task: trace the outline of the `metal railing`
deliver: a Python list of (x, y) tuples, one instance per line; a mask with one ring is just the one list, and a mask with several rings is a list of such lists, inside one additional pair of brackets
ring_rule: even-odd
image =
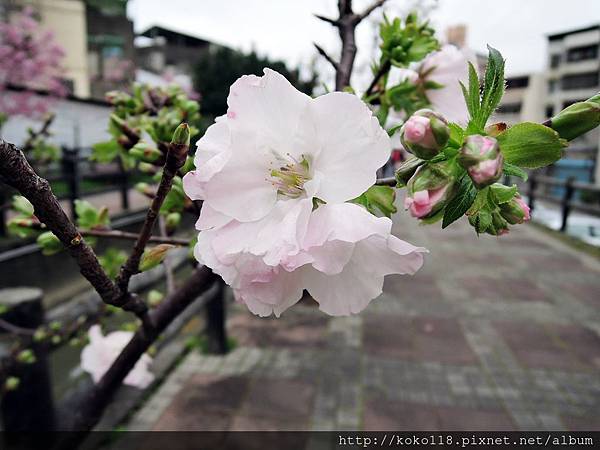
[[(57, 199), (69, 201), (71, 218), (75, 218), (75, 200), (108, 192), (118, 191), (120, 195), (120, 202), (122, 210), (129, 210), (130, 173), (118, 162), (109, 166), (104, 165), (97, 167), (95, 163), (89, 161), (88, 156), (81, 156), (85, 153), (89, 153), (89, 149), (83, 148), (63, 148), (61, 158), (56, 168), (43, 175), (51, 184), (64, 183), (64, 189), (57, 193)], [(0, 181), (0, 237), (5, 236), (7, 232), (6, 222), (11, 199), (14, 192)], [(96, 182), (99, 186), (91, 188), (84, 188), (84, 181)]]
[[(535, 208), (537, 200), (541, 199), (560, 206), (561, 210), (561, 222), (560, 231), (565, 232), (567, 228), (570, 214), (574, 211), (582, 212), (596, 217), (600, 217), (600, 200), (596, 203), (587, 203), (578, 199), (577, 193), (585, 192), (597, 194), (600, 199), (600, 186), (588, 183), (578, 182), (573, 178), (563, 179), (559, 179), (546, 176), (532, 175), (527, 181), (525, 189), (521, 189), (522, 194), (528, 197), (528, 204), (532, 212)], [(550, 192), (550, 188), (560, 188), (562, 195), (557, 195)]]

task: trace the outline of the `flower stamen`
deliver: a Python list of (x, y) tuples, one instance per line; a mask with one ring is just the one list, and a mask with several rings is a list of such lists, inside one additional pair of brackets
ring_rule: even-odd
[(284, 165), (277, 169), (272, 169), (270, 172), (272, 185), (276, 187), (279, 195), (295, 198), (301, 196), (304, 192), (304, 184), (311, 179), (308, 160), (302, 155), (302, 159), (299, 161), (288, 153), (287, 156), (292, 162)]

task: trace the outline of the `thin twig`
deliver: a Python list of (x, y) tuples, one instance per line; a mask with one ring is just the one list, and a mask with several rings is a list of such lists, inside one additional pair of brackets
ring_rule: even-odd
[(135, 295), (120, 291), (103, 270), (92, 248), (86, 243), (77, 229), (67, 216), (51, 189), (49, 182), (36, 174), (22, 152), (12, 144), (0, 140), (0, 172), (8, 185), (17, 190), (32, 203), (37, 217), (63, 244), (79, 266), (81, 273), (94, 288), (105, 303), (122, 308), (135, 313), (146, 326), (150, 325), (148, 321), (147, 306)]
[[(163, 260), (163, 264), (165, 271), (165, 276), (167, 289), (167, 293), (172, 293), (175, 289), (175, 283), (172, 264), (168, 253)], [(167, 235), (166, 225), (164, 216), (159, 216), (159, 227), (160, 233), (162, 237), (166, 237)]]
[(55, 118), (55, 114), (49, 112), (45, 118), (41, 128), (38, 130), (31, 133), (29, 137), (25, 142), (22, 147), (23, 152), (26, 153), (32, 150), (35, 142), (40, 136), (48, 137), (50, 134), (49, 129)]
[(386, 1), (387, 0), (377, 0), (372, 4), (365, 9), (359, 16), (360, 20), (364, 20), (367, 17), (376, 9), (382, 6)]
[[(360, 14), (355, 14), (352, 9), (352, 0), (338, 0), (339, 19), (335, 20), (318, 15), (314, 15), (319, 19), (329, 23), (337, 28), (342, 44), (340, 61), (334, 65), (336, 72), (335, 90), (340, 91), (349, 86), (357, 50), (355, 35), (355, 30), (358, 24), (376, 9), (384, 4), (386, 0), (377, 0), (369, 6)], [(332, 64), (333, 59), (321, 52), (320, 48), (315, 44), (320, 53)]]
[(133, 275), (139, 272), (139, 264), (146, 245), (151, 236), (160, 209), (173, 184), (173, 179), (179, 170), (184, 164), (187, 156), (188, 146), (179, 144), (170, 144), (160, 183), (147, 214), (138, 238), (129, 257), (122, 267), (116, 280), (117, 287), (123, 292), (127, 292), (129, 281)]
[[(115, 230), (80, 230), (81, 235), (85, 237), (97, 237), (127, 240), (137, 240), (140, 234)], [(148, 242), (155, 243), (162, 243), (180, 246), (185, 246), (189, 245), (189, 239), (173, 237), (155, 236), (151, 236), (148, 240)]]
[(338, 26), (339, 24), (339, 22), (337, 20), (326, 17), (318, 14), (314, 14), (315, 17), (334, 26)]
[(369, 86), (365, 92), (365, 98), (373, 94), (373, 91), (379, 82), (381, 78), (386, 72), (390, 70), (391, 64), (389, 60), (384, 62), (379, 68)]
[(322, 47), (315, 43), (313, 43), (319, 54), (325, 58), (334, 68), (337, 71), (339, 69), (339, 65)]

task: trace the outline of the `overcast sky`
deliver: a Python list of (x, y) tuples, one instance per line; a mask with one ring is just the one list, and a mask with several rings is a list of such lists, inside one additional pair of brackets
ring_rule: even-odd
[[(286, 60), (289, 64), (308, 63), (315, 53), (311, 42), (316, 41), (333, 54), (339, 51), (339, 38), (331, 26), (314, 18), (313, 13), (335, 17), (337, 0), (129, 0), (129, 15), (134, 20), (136, 30), (141, 31), (154, 24), (177, 29), (196, 36), (244, 50), (255, 48), (259, 53)], [(385, 8), (390, 15), (402, 13), (417, 4), (429, 12), (431, 20), (438, 31), (443, 32), (447, 26), (463, 23), (468, 26), (468, 45), (475, 50), (484, 52), (487, 43), (499, 49), (507, 59), (508, 74), (519, 74), (543, 70), (546, 63), (546, 34), (600, 23), (600, 0), (437, 0), (412, 0), (389, 0)], [(374, 51), (375, 21), (381, 17), (380, 13), (370, 22), (361, 24), (358, 31), (359, 69), (366, 69), (368, 60)], [(373, 0), (354, 0), (355, 10), (359, 11)], [(320, 64), (324, 71), (328, 67)]]

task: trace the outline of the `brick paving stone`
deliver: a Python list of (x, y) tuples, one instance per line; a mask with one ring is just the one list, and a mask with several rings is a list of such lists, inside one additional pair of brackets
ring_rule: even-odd
[(600, 357), (600, 337), (590, 330), (574, 325), (556, 325), (552, 324), (542, 325), (534, 323), (504, 322), (493, 323), (517, 358), (523, 365), (534, 368), (543, 367), (567, 370), (583, 370), (598, 367), (594, 359)]
[(547, 301), (548, 297), (545, 292), (541, 289), (533, 282), (527, 279), (519, 278), (503, 278), (499, 279), (489, 276), (475, 276), (471, 277), (467, 276), (460, 279), (460, 283), (468, 293), (470, 298), (486, 298), (494, 300), (535, 301)]
[(440, 362), (450, 364), (464, 364), (475, 363), (477, 359), (464, 337), (459, 324), (455, 319), (424, 317), (409, 319), (398, 317), (389, 317), (369, 315), (365, 317), (364, 344), (367, 351), (373, 354), (392, 356), (397, 358), (418, 361), (418, 360)]
[[(236, 303), (228, 313), (228, 330), (239, 346), (226, 357), (190, 354), (133, 418), (130, 429), (183, 430), (510, 430), (600, 430), (600, 308), (600, 262), (528, 226), (515, 227), (509, 236), (498, 238), (478, 237), (461, 221), (442, 231), (439, 227), (421, 227), (401, 214), (394, 221), (393, 231), (401, 238), (431, 249), (423, 269), (417, 275), (386, 277), (383, 294), (359, 316), (332, 319), (319, 311), (314, 301), (308, 297), (277, 319), (256, 318)], [(277, 448), (328, 448), (313, 435), (309, 442), (293, 440)], [(274, 442), (232, 442), (239, 448), (273, 448)], [(210, 448), (224, 448), (219, 442)]]
[(241, 409), (241, 414), (248, 416), (254, 416), (269, 417), (289, 422), (298, 421), (303, 421), (307, 422), (312, 411), (315, 391), (314, 386), (306, 382), (298, 380), (289, 380), (262, 378), (254, 378), (250, 387), (249, 392)]
[[(177, 395), (173, 399), (172, 403), (163, 414), (153, 429), (157, 431), (182, 431), (197, 430), (218, 431), (228, 429), (233, 412), (239, 409), (248, 389), (249, 379), (244, 377), (227, 377), (201, 374), (192, 376)], [(201, 414), (197, 409), (201, 407)]]
[(506, 431), (516, 428), (508, 415), (503, 410), (488, 410), (446, 406), (437, 406), (400, 402), (387, 401), (383, 399), (371, 399), (366, 402), (364, 425), (364, 430), (399, 431), (458, 431), (467, 429), (474, 431), (493, 431), (497, 430)]
[(240, 314), (230, 320), (231, 335), (238, 341), (240, 345), (258, 347), (270, 346), (279, 347), (295, 347), (303, 349), (313, 347), (323, 347), (325, 343), (328, 318), (323, 315), (295, 315), (286, 321), (269, 318), (261, 318), (247, 314)]
[(584, 417), (562, 416), (561, 418), (567, 429), (571, 431), (600, 431), (600, 418), (597, 413), (596, 415)]

